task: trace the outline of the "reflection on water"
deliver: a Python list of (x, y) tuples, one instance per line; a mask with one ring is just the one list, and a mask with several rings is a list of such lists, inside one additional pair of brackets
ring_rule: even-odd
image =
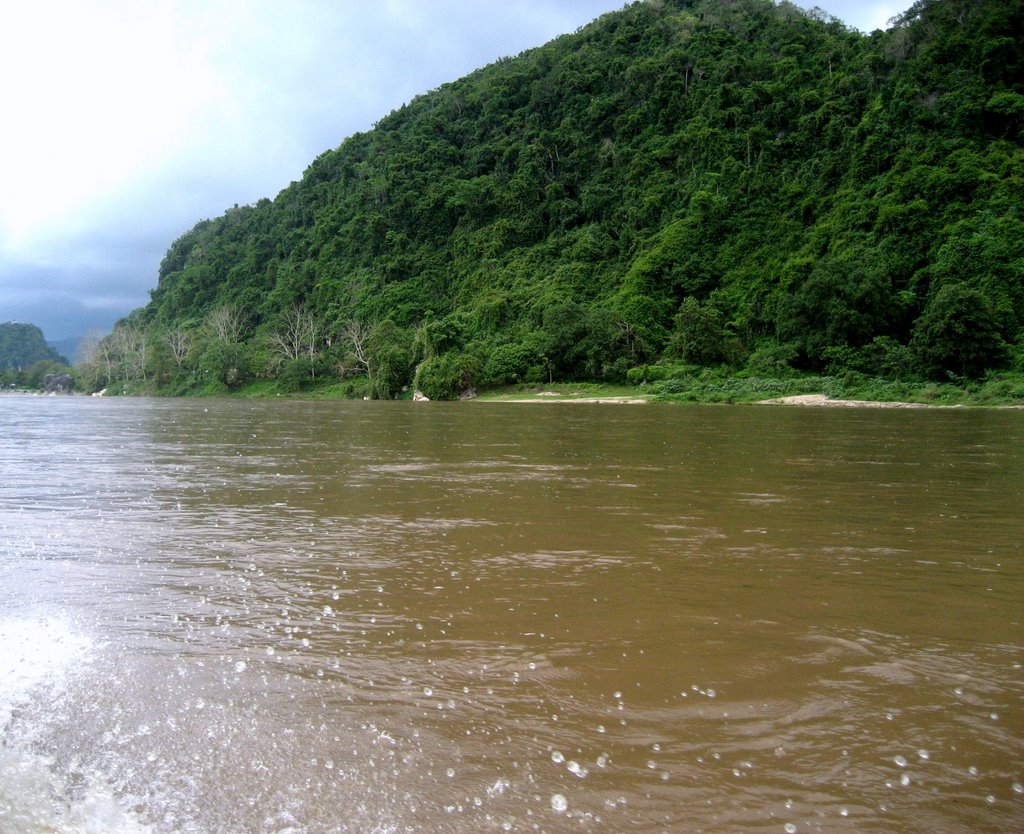
[(758, 408), (521, 406), (492, 404), (166, 402), (4, 397), (0, 399), (0, 727), (0, 832), (219, 833), (574, 831), (615, 832), (1009, 831), (1024, 829), (1024, 680), (1021, 669), (1024, 413), (990, 411), (842, 411)]

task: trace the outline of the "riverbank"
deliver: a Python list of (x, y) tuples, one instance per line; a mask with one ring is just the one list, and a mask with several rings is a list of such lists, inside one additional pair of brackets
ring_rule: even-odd
[(643, 404), (651, 402), (778, 405), (843, 408), (915, 408), (1024, 407), (1024, 376), (1013, 374), (994, 376), (987, 380), (961, 385), (948, 383), (896, 382), (849, 375), (843, 378), (811, 375), (797, 375), (783, 378), (745, 377), (704, 373), (640, 384), (635, 386), (570, 383), (512, 386), (482, 391), (477, 400), (485, 402)]
[[(983, 407), (1024, 407), (1024, 373), (992, 374), (985, 379), (951, 383), (890, 381), (850, 373), (842, 377), (806, 374), (772, 377), (732, 375), (722, 369), (697, 369), (661, 380), (638, 380), (627, 383), (570, 382), (526, 383), (496, 387), (479, 387), (469, 402), (613, 404), (676, 403), (751, 404), (862, 408)], [(371, 390), (366, 378), (324, 379), (295, 391), (276, 380), (256, 380), (232, 391), (222, 385), (209, 384), (198, 389), (169, 386), (157, 387), (151, 382), (112, 386), (106, 395), (143, 396), (224, 397), (248, 399), (359, 400), (367, 398)], [(409, 388), (397, 398), (411, 400), (415, 392)]]
[(497, 388), (480, 392), (473, 400), (477, 402), (529, 403), (623, 404), (628, 405), (644, 404), (653, 400), (653, 395), (644, 392), (633, 386), (620, 386), (590, 383), (557, 383), (547, 386), (521, 386)]
[(789, 405), (819, 407), (862, 408), (902, 408), (919, 409), (942, 408), (964, 408), (964, 404), (946, 405), (941, 405), (913, 402), (876, 401), (845, 399), (834, 399), (822, 394), (806, 394), (757, 401), (761, 405)]

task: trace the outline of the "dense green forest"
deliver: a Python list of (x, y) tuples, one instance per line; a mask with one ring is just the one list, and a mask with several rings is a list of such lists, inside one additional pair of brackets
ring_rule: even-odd
[(45, 341), (42, 331), (33, 324), (13, 322), (0, 323), (0, 383), (5, 387), (42, 387), (42, 381), (46, 374), (60, 372), (66, 370), (67, 360)]
[(1024, 3), (1001, 0), (919, 0), (886, 31), (864, 35), (819, 12), (764, 0), (647, 0), (606, 15), (577, 31), (425, 94), (314, 160), (303, 176), (276, 196), (199, 223), (169, 247), (149, 302), (94, 345), (86, 370), (96, 388), (118, 383), (172, 393), (223, 390), (266, 379), (287, 391), (345, 379), (349, 395), (388, 398), (411, 386), (434, 398), (451, 398), (467, 386), (567, 380), (654, 381), (703, 370), (773, 379), (801, 373), (963, 381), (1022, 367), (1024, 338)]

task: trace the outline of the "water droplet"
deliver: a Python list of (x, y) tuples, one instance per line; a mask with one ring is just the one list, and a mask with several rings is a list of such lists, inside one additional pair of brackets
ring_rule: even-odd
[(246, 661), (237, 661), (234, 666), (235, 672), (240, 673), (245, 671), (247, 667)]
[(564, 795), (556, 793), (557, 794), (552, 795), (550, 802), (553, 810), (559, 813), (564, 813), (568, 807), (568, 801)]
[(925, 749), (921, 749), (916, 752), (918, 756), (921, 760), (926, 761), (930, 759), (930, 752)]
[(788, 834), (796, 834), (797, 830), (797, 826), (792, 823), (786, 823), (784, 827), (784, 831)]
[(900, 767), (907, 767), (907, 762), (906, 758), (901, 755), (896, 755), (894, 759), (895, 764)]
[(902, 786), (907, 786), (911, 783), (911, 778), (909, 774), (905, 773), (901, 775), (900, 782)]
[(567, 764), (567, 769), (579, 778), (585, 778), (588, 774), (588, 770), (580, 765), (578, 762), (570, 760)]
[(431, 687), (424, 687), (423, 689), (423, 693), (426, 697), (430, 697), (433, 695), (433, 691)]
[(551, 761), (556, 764), (560, 764), (565, 761), (564, 756), (561, 752), (556, 750), (551, 753)]
[(1014, 782), (1011, 787), (1014, 792), (1018, 794), (1024, 794), (1024, 784), (1018, 782)]

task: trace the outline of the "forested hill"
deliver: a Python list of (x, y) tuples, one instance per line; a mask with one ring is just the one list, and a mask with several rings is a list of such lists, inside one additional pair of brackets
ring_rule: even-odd
[(46, 342), (42, 332), (36, 325), (25, 323), (8, 322), (0, 324), (0, 371), (4, 370), (23, 371), (40, 362), (67, 365), (66, 360), (52, 347)]
[(389, 396), (411, 381), (441, 397), (470, 382), (503, 383), (520, 379), (616, 379), (636, 366), (671, 361), (779, 372), (791, 368), (944, 378), (975, 376), (1020, 360), (1024, 309), (1024, 4), (1015, 0), (919, 0), (889, 31), (863, 35), (824, 15), (765, 0), (652, 0), (636, 3), (539, 48), (499, 62), (420, 97), (315, 160), (301, 178), (276, 196), (199, 223), (169, 247), (151, 301), (119, 326), (148, 336), (147, 372), (163, 380), (214, 376), (232, 386), (251, 376), (305, 376), (367, 372), (373, 396)]

